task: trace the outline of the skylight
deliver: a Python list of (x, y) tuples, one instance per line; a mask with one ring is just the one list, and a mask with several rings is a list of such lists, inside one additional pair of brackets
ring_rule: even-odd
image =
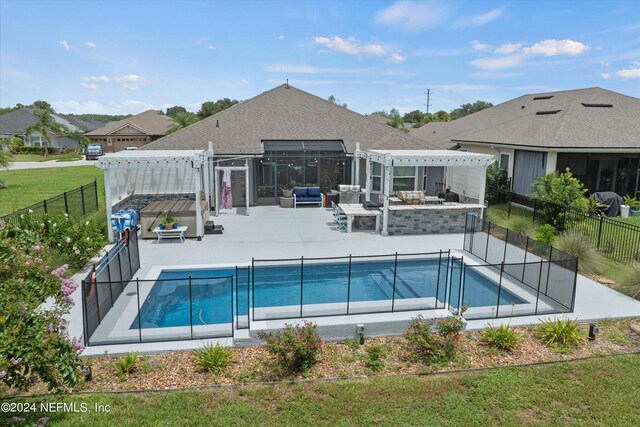
[(533, 100), (545, 100), (553, 98), (553, 95), (549, 95), (547, 96), (542, 96), (534, 97)]
[(540, 111), (536, 112), (536, 115), (549, 115), (556, 114), (562, 110), (547, 110), (545, 111)]
[(585, 107), (606, 108), (612, 108), (613, 106), (612, 104), (602, 103), (580, 103)]

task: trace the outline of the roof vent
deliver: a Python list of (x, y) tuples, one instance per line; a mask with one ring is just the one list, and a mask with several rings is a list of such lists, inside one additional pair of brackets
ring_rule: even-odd
[(540, 111), (536, 112), (536, 115), (549, 115), (556, 114), (562, 110), (547, 110), (545, 111)]
[(545, 100), (550, 99), (554, 97), (553, 95), (550, 95), (546, 96), (538, 96), (533, 98), (533, 100)]
[(580, 103), (585, 107), (606, 108), (612, 108), (613, 106), (612, 104), (602, 103)]

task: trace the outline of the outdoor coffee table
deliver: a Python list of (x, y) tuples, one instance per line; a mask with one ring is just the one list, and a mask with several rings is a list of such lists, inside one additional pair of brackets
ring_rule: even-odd
[(160, 229), (160, 227), (153, 228), (153, 232), (157, 233), (158, 238), (157, 243), (159, 243), (164, 238), (179, 238), (183, 243), (185, 239), (184, 235), (188, 228), (188, 226), (180, 226), (171, 230), (165, 229)]

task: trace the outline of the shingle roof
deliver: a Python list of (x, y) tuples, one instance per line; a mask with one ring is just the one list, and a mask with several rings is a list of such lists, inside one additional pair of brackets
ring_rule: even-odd
[(148, 110), (144, 112), (121, 120), (107, 123), (106, 125), (102, 127), (87, 133), (88, 136), (101, 136), (108, 135), (121, 128), (127, 125), (131, 125), (143, 131), (149, 135), (163, 135), (172, 124), (172, 119), (153, 110)]
[(141, 148), (151, 150), (180, 149), (206, 149), (209, 141), (213, 141), (215, 154), (259, 154), (263, 152), (262, 140), (342, 140), (348, 152), (354, 153), (357, 141), (361, 143), (362, 149), (387, 148), (406, 149), (423, 149), (436, 148), (431, 145), (390, 127), (376, 122), (364, 116), (289, 85), (282, 85), (242, 102), (179, 131), (159, 139)]
[(86, 132), (95, 130), (105, 125), (104, 123), (94, 120), (89, 119), (89, 120), (82, 119), (72, 116), (68, 115), (58, 114), (58, 116), (62, 117), (73, 125), (82, 130)]
[(587, 148), (612, 149), (640, 149), (640, 99), (599, 88), (581, 89), (525, 95), (437, 127), (432, 123), (410, 132), (414, 136), (435, 144), (453, 144), (457, 142), (470, 142), (565, 149)]
[[(22, 108), (0, 115), (0, 134), (4, 135), (19, 134), (23, 134), (27, 127), (28, 127), (36, 122), (36, 118), (33, 109), (27, 108)], [(55, 121), (64, 125), (71, 131), (82, 130), (69, 121), (64, 116), (57, 114), (51, 114)]]

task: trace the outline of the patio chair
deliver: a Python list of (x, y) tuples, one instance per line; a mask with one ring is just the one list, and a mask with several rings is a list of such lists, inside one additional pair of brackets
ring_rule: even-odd
[(334, 221), (337, 225), (338, 230), (339, 229), (347, 229), (347, 216), (341, 210), (334, 202), (332, 202), (332, 206), (334, 209), (334, 213), (335, 221)]

